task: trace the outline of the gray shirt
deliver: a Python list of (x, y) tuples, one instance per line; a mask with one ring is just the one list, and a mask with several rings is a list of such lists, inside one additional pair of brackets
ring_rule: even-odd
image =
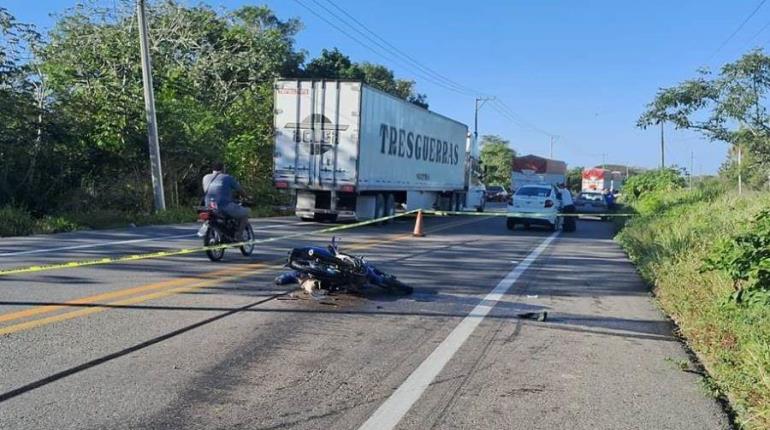
[(216, 171), (204, 176), (202, 183), (205, 196), (205, 203), (207, 204), (212, 201), (216, 202), (217, 206), (224, 207), (233, 202), (233, 196), (234, 192), (242, 192), (241, 186), (236, 179), (229, 175)]

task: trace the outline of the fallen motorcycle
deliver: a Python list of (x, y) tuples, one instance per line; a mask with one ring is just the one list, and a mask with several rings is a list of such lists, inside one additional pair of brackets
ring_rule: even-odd
[(327, 248), (317, 247), (307, 247), (295, 248), (290, 252), (286, 266), (293, 270), (282, 274), (275, 279), (277, 285), (299, 284), (302, 288), (311, 293), (320, 290), (332, 292), (337, 291), (357, 291), (367, 285), (374, 285), (390, 292), (406, 295), (413, 293), (413, 288), (398, 280), (395, 276), (387, 274), (381, 271), (363, 257), (354, 256), (340, 252), (336, 238), (332, 238), (331, 244)]

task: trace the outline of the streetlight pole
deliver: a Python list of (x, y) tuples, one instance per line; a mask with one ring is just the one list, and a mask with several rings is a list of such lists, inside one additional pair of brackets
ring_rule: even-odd
[(496, 97), (476, 97), (475, 100), (474, 126), (474, 150), (478, 150), (478, 114), (480, 109), (486, 101), (494, 100)]
[(740, 145), (737, 146), (738, 170), (738, 195), (742, 194), (742, 170), (741, 172), (742, 164), (742, 150)]
[(552, 159), (553, 159), (553, 149), (555, 136), (550, 136), (550, 145), (549, 158)]
[(694, 151), (691, 150), (690, 165), (690, 175), (689, 188), (692, 189), (693, 182), (694, 178)]
[(144, 96), (148, 133), (148, 138), (155, 211), (163, 211), (166, 209), (163, 185), (163, 180), (159, 144), (152, 78), (152, 67), (149, 53), (148, 32), (145, 13), (145, 0), (138, 0), (137, 7), (138, 24), (140, 39), (141, 61), (143, 80)]
[(661, 155), (661, 169), (665, 168), (665, 154), (664, 133), (664, 123), (662, 120), (660, 123), (660, 133)]

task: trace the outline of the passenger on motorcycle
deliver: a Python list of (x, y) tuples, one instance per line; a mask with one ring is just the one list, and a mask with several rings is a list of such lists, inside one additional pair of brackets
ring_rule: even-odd
[(204, 206), (211, 207), (213, 202), (217, 209), (227, 216), (237, 219), (239, 222), (239, 226), (236, 236), (236, 240), (243, 240), (243, 232), (248, 223), (249, 213), (249, 209), (240, 205), (234, 201), (234, 196), (239, 196), (247, 197), (241, 186), (236, 179), (224, 172), (224, 163), (217, 161), (212, 164), (213, 172), (204, 176), (202, 182), (204, 193)]

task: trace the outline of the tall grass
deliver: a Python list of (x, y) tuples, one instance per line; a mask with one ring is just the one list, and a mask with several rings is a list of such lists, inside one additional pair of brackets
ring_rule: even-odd
[(704, 260), (719, 239), (742, 233), (751, 228), (751, 220), (761, 210), (770, 207), (770, 194), (749, 193), (739, 196), (717, 184), (707, 184), (691, 191), (685, 190), (660, 193), (651, 193), (630, 204), (640, 214), (627, 223), (615, 239), (624, 247), (644, 278), (653, 285), (660, 305), (678, 324), (693, 349), (700, 357), (720, 391), (729, 398), (737, 414), (738, 424), (744, 428), (754, 430), (770, 428), (770, 307), (741, 305), (728, 300), (733, 290), (732, 281), (721, 271), (702, 271)]

